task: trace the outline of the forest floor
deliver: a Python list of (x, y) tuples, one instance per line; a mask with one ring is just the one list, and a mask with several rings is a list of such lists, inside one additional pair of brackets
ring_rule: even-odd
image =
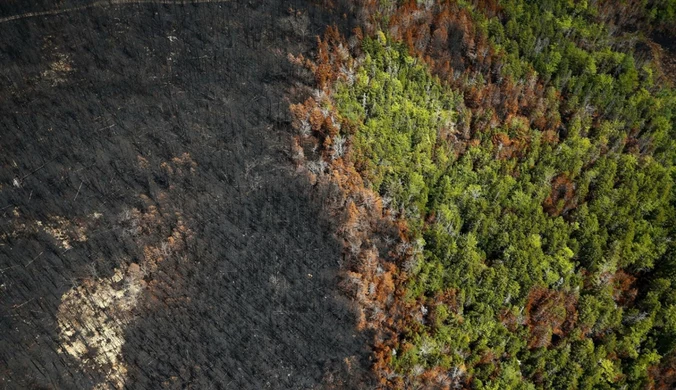
[(82, 8), (82, 0), (60, 5), (70, 11), (43, 13), (49, 6), (31, 9), (27, 2), (7, 3), (0, 10), (0, 339), (0, 387), (8, 389), (157, 388), (231, 389), (369, 387), (367, 335), (355, 331), (356, 317), (337, 287), (342, 249), (322, 211), (324, 192), (295, 171), (288, 154), (290, 141), (289, 92), (307, 82), (287, 59), (287, 53), (307, 53), (328, 23), (349, 23), (303, 1), (255, 0), (184, 5), (143, 2)]

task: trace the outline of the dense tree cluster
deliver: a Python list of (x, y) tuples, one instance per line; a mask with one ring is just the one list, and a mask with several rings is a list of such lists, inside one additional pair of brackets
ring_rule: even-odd
[[(391, 219), (405, 221), (406, 252), (399, 271), (408, 277), (400, 304), (406, 317), (387, 360), (392, 368), (384, 381), (395, 385), (418, 380), (448, 386), (472, 386), (476, 388), (666, 388), (673, 386), (676, 339), (676, 261), (674, 248), (674, 116), (676, 97), (650, 56), (638, 54), (636, 42), (650, 42), (643, 36), (616, 34), (602, 3), (514, 0), (477, 2), (368, 2), (362, 6), (362, 27), (348, 43), (322, 47), (314, 70), (321, 87), (332, 95), (323, 106), (342, 125), (322, 135), (318, 125), (310, 129), (330, 146), (336, 138), (350, 147), (345, 161), (354, 165), (368, 190), (378, 193)], [(655, 14), (644, 1), (639, 12), (653, 12), (650, 20), (668, 20), (670, 3), (663, 1)], [(327, 162), (334, 153), (327, 148)]]

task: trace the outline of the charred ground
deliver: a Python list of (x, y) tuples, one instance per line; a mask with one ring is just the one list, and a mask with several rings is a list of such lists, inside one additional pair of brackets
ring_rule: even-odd
[[(355, 318), (336, 288), (341, 248), (321, 214), (322, 190), (313, 189), (305, 178), (295, 173), (287, 155), (289, 140), (288, 90), (303, 81), (285, 55), (306, 52), (327, 24), (338, 21), (325, 11), (285, 1), (267, 0), (190, 5), (134, 4), (93, 8), (0, 23), (0, 384), (5, 388), (86, 388), (107, 381), (106, 369), (93, 369), (64, 352), (57, 319), (62, 297), (67, 291), (92, 291), (94, 281), (113, 277), (115, 270), (141, 264), (144, 288), (137, 304), (127, 315), (121, 354), (128, 388), (281, 388), (354, 387), (369, 376), (365, 336), (354, 332)], [(34, 11), (12, 3), (1, 10), (5, 16)], [(91, 361), (99, 351), (86, 352)]]

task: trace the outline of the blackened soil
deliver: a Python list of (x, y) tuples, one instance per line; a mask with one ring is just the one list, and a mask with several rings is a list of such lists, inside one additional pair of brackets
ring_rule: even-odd
[[(322, 194), (294, 171), (287, 154), (290, 135), (287, 94), (292, 84), (304, 82), (285, 55), (305, 52), (332, 19), (325, 11), (280, 0), (249, 1), (192, 5), (138, 4), (98, 7), (0, 23), (0, 388), (12, 388), (87, 389), (102, 381), (106, 373), (85, 369), (74, 357), (61, 352), (56, 317), (62, 294), (84, 281), (111, 276), (114, 269), (148, 261), (148, 251), (161, 246), (164, 254), (156, 269), (145, 275), (147, 286), (126, 329), (122, 357), (129, 370), (125, 386), (132, 389), (187, 388), (261, 389), (276, 388), (368, 387), (366, 336), (355, 332), (355, 319), (336, 287), (341, 250), (321, 212)], [(155, 217), (157, 227), (139, 235), (126, 221), (132, 209)], [(69, 247), (43, 229), (58, 217), (70, 222)], [(186, 225), (185, 244), (174, 251), (162, 245), (181, 224)], [(5, 7), (1, 12), (29, 12), (24, 2), (15, 2), (15, 8)], [(72, 226), (83, 226), (87, 238), (77, 238)], [(290, 17), (289, 6), (304, 12)]]

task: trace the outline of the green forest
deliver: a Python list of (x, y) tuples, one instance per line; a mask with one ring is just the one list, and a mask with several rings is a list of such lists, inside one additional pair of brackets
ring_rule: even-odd
[(595, 1), (439, 1), (397, 2), (385, 0), (358, 5), (366, 10), (350, 44), (349, 61), (342, 43), (323, 59), (335, 67), (335, 74), (319, 65), (317, 80), (330, 88), (331, 100), (324, 108), (334, 110), (343, 128), (324, 134), (324, 146), (347, 139), (349, 161), (363, 179), (364, 188), (377, 193), (393, 219), (404, 221), (410, 249), (398, 265), (403, 279), (401, 304), (418, 311), (405, 324), (387, 360), (391, 369), (383, 383), (402, 388), (416, 380), (449, 388), (500, 389), (608, 389), (671, 388), (676, 382), (676, 203), (674, 184), (676, 94), (653, 51), (650, 33), (667, 33), (674, 24), (676, 1), (611, 2)]

